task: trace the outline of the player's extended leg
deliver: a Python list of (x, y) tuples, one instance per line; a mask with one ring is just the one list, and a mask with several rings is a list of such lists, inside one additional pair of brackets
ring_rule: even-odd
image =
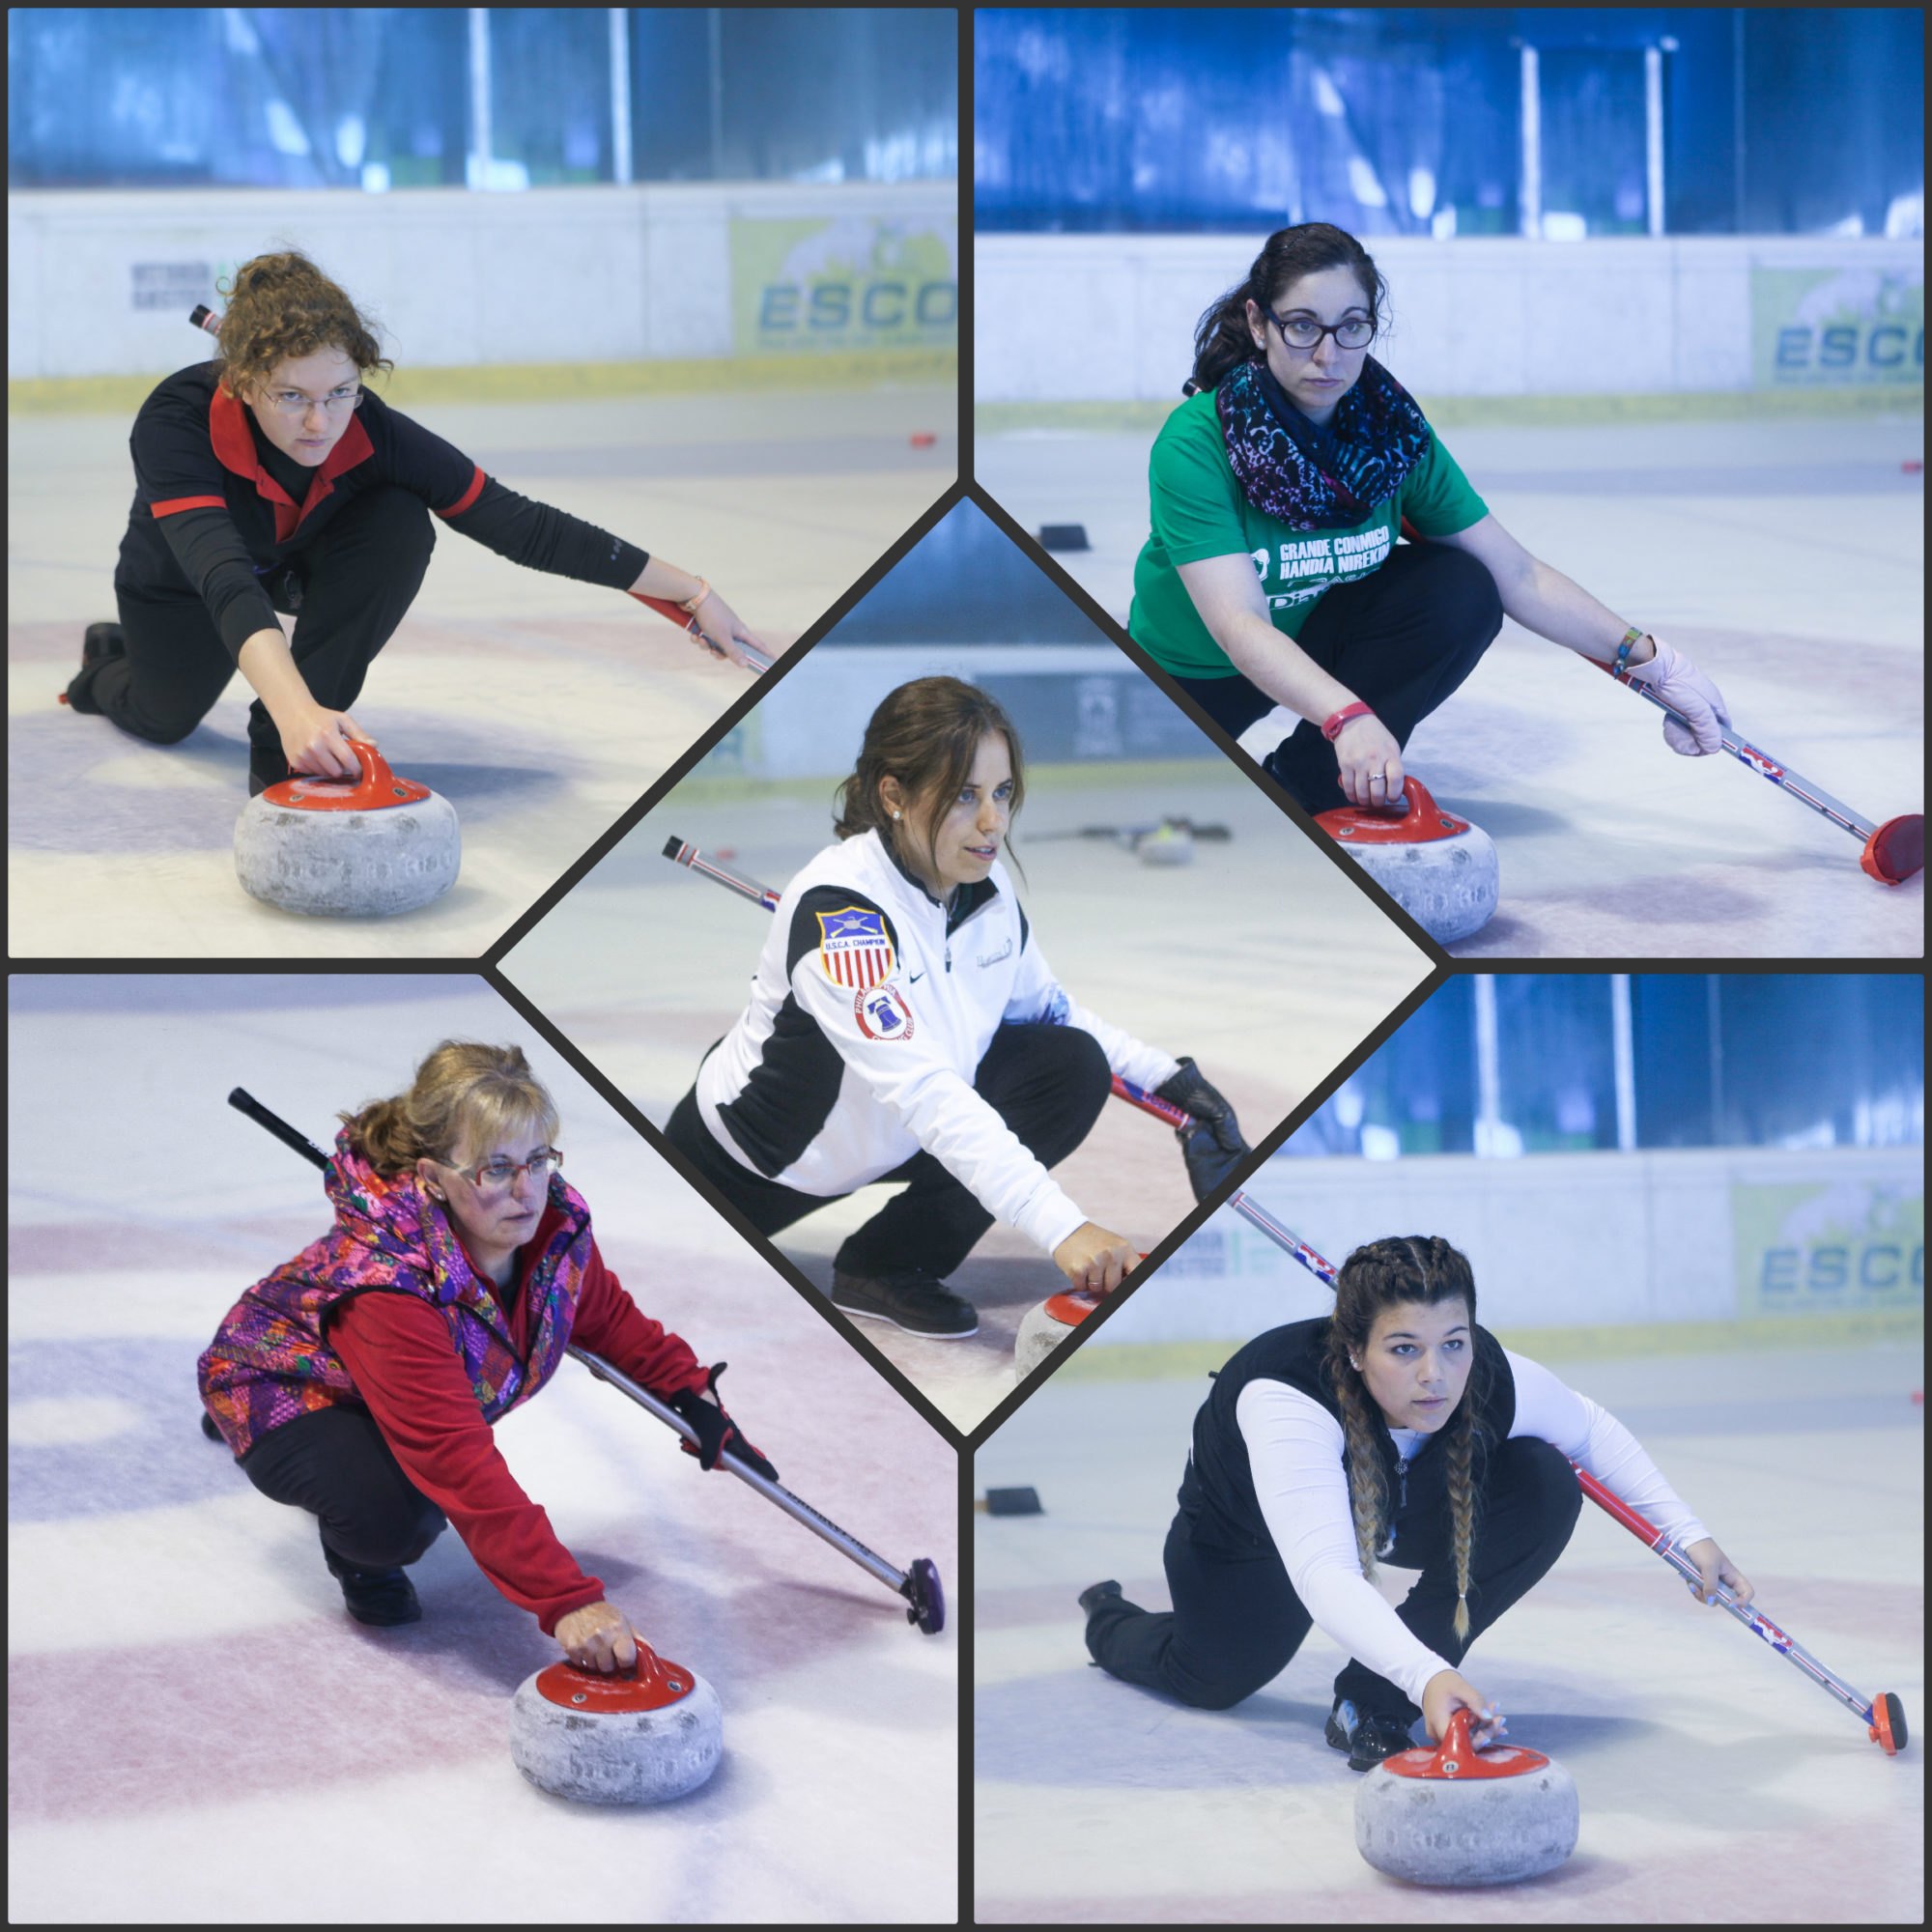
[(1082, 1604), (1090, 1606), (1085, 1638), (1091, 1656), (1109, 1673), (1198, 1708), (1220, 1710), (1232, 1707), (1267, 1684), (1292, 1659), (1310, 1628), (1311, 1618), (1294, 1592), (1273, 1545), (1237, 1554), (1195, 1543), (1186, 1517), (1178, 1514), (1167, 1535), (1164, 1560), (1173, 1610), (1150, 1612), (1098, 1585), (1083, 1595)]
[(178, 596), (136, 593), (117, 587), (118, 627), (98, 627), (82, 668), (66, 688), (66, 702), (78, 714), (102, 716), (123, 732), (148, 743), (172, 746), (186, 737), (213, 705), (237, 668), (202, 599), (188, 590)]

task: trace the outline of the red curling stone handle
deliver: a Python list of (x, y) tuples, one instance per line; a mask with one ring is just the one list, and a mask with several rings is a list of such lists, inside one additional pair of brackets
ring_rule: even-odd
[(261, 796), (272, 805), (310, 810), (365, 810), (420, 801), (430, 796), (430, 787), (396, 776), (374, 745), (354, 738), (348, 743), (361, 769), (357, 781), (300, 775), (267, 788)]

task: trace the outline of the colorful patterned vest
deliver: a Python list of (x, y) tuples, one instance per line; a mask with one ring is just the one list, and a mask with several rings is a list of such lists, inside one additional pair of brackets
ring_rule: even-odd
[(204, 1405), (238, 1459), (268, 1430), (333, 1404), (360, 1405), (353, 1379), (326, 1340), (327, 1323), (338, 1305), (360, 1293), (381, 1292), (409, 1293), (439, 1310), (448, 1326), (452, 1347), (485, 1419), (494, 1422), (547, 1382), (564, 1355), (592, 1246), (589, 1208), (557, 1174), (550, 1179), (547, 1211), (538, 1223), (541, 1252), (524, 1254), (529, 1358), (517, 1356), (493, 1285), (475, 1273), (442, 1207), (424, 1192), (413, 1173), (384, 1179), (350, 1149), (345, 1127), (325, 1179), (335, 1218), (333, 1230), (247, 1292), (229, 1312), (197, 1366)]

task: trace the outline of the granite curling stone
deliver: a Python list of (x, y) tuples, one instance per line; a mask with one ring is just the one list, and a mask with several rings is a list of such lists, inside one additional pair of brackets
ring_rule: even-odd
[(383, 917), (414, 911), (442, 895), (456, 879), (462, 855), (458, 819), (451, 804), (423, 784), (395, 776), (373, 745), (351, 741), (361, 771), (356, 781), (298, 777), (269, 787), (247, 804), (237, 823), (234, 844), (237, 877), (251, 896), (293, 913), (327, 917)]
[(1016, 1342), (1015, 1360), (1016, 1381), (1024, 1381), (1033, 1371), (1048, 1358), (1098, 1304), (1098, 1297), (1085, 1291), (1069, 1291), (1055, 1294), (1029, 1311), (1020, 1323)]
[(1424, 785), (1410, 774), (1404, 781), (1405, 810), (1399, 811), (1354, 807), (1339, 808), (1317, 814), (1317, 822), (1384, 892), (1440, 944), (1470, 937), (1493, 916), (1498, 901), (1498, 870), (1495, 847), (1487, 833), (1438, 807)]
[(658, 1657), (640, 1642), (635, 1670), (608, 1675), (561, 1662), (534, 1673), (515, 1692), (511, 1720), (511, 1754), (518, 1770), (530, 1784), (554, 1797), (596, 1804), (652, 1804), (675, 1799), (702, 1785), (716, 1771), (722, 1754), (722, 1707), (714, 1689), (695, 1671)]
[(1470, 1745), (1467, 1710), (1457, 1710), (1441, 1746), (1395, 1753), (1363, 1776), (1355, 1801), (1355, 1835), (1359, 1853), (1378, 1870), (1416, 1884), (1467, 1887), (1512, 1883), (1553, 1870), (1572, 1855), (1578, 1835), (1579, 1814), (1576, 1786), (1560, 1765), (1537, 1751), (1507, 1746), (1477, 1751)]

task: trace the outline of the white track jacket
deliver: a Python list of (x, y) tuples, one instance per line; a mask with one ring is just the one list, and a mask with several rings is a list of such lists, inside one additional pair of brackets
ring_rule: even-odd
[(704, 1060), (696, 1084), (699, 1115), (722, 1148), (744, 1166), (799, 1191), (835, 1199), (890, 1173), (923, 1148), (992, 1213), (1050, 1253), (1088, 1219), (972, 1085), (979, 1065), (1003, 1021), (1079, 1027), (1095, 1037), (1113, 1070), (1143, 1089), (1156, 1088), (1179, 1071), (1178, 1060), (1140, 1042), (1071, 1001), (1043, 959), (1002, 864), (995, 863), (986, 881), (958, 891), (951, 914), (899, 867), (874, 831), (825, 848), (795, 875), (781, 896), (744, 1014)]

